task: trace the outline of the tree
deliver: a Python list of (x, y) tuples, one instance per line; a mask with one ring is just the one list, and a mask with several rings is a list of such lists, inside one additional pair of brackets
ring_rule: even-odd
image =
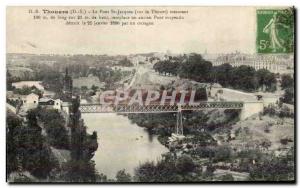
[(233, 68), (230, 64), (226, 63), (219, 66), (215, 66), (213, 69), (212, 75), (212, 79), (220, 84), (224, 87), (228, 87), (230, 84), (230, 82), (231, 72)]
[(10, 74), (8, 70), (6, 72), (6, 88), (8, 91), (13, 89), (12, 82), (13, 84), (13, 78), (11, 74)]
[(41, 122), (42, 122), (47, 134), (47, 139), (50, 145), (51, 145), (56, 148), (61, 149), (69, 149), (69, 139), (67, 131), (65, 127), (65, 122), (64, 118), (57, 110), (53, 109), (51, 109), (39, 108), (35, 110), (36, 114), (39, 118)]
[(255, 76), (256, 71), (255, 70), (253, 67), (243, 65), (238, 67), (237, 67), (232, 70), (231, 73), (232, 76), (231, 77), (230, 84), (233, 88), (240, 89), (247, 91), (255, 91), (258, 85), (257, 80)]
[(62, 87), (63, 89), (62, 75), (58, 72), (44, 68), (42, 69), (41, 69), (39, 73), (38, 73), (42, 82), (46, 89), (53, 91), (57, 93), (61, 93)]
[(57, 167), (57, 165), (56, 161), (52, 158), (51, 157), (51, 152), (49, 148), (45, 146), (45, 139), (41, 134), (41, 129), (37, 122), (37, 116), (36, 112), (31, 110), (32, 111), (28, 111), (27, 117), (28, 121), (28, 127), (26, 127), (23, 133), (22, 133), (24, 137), (20, 139), (22, 149), (21, 153), (23, 153), (22, 157), (22, 161), (24, 169), (27, 170), (35, 176), (41, 178), (46, 178), (49, 174), (52, 169), (56, 167)]
[(180, 67), (178, 71), (180, 77), (183, 78), (187, 78), (200, 82), (206, 82), (211, 81), (210, 79), (210, 75), (212, 68), (212, 63), (203, 59), (201, 55), (197, 54), (191, 54), (191, 55), (187, 57), (186, 61), (180, 64)]
[(117, 182), (131, 182), (131, 176), (130, 174), (125, 172), (125, 169), (118, 171), (116, 175), (116, 178)]
[(165, 75), (167, 74), (176, 76), (178, 74), (178, 70), (180, 63), (179, 61), (173, 61), (175, 62), (168, 60), (163, 60), (165, 61), (160, 61), (158, 62), (153, 66), (154, 70)]
[(281, 85), (282, 89), (293, 88), (294, 88), (294, 80), (290, 75), (284, 74), (283, 76), (282, 74), (281, 81)]
[(95, 165), (94, 161), (82, 160), (73, 160), (73, 159), (63, 164), (62, 169), (64, 173), (63, 175), (63, 179), (70, 182), (96, 182), (96, 179), (99, 177), (95, 169)]
[(128, 67), (132, 67), (133, 65), (133, 63), (129, 60), (128, 60), (126, 56), (125, 58), (119, 61), (118, 64), (118, 65)]
[(18, 154), (18, 140), (20, 135), (20, 131), (22, 128), (22, 120), (15, 115), (10, 113), (7, 113), (6, 123), (7, 129), (6, 135), (7, 135), (6, 139), (7, 147), (7, 162), (6, 169), (7, 167), (7, 172), (9, 175), (12, 171), (16, 171), (18, 167), (18, 158), (17, 160)]
[(286, 89), (285, 90), (284, 95), (282, 101), (282, 102), (290, 104), (294, 104), (294, 89), (292, 88), (288, 88)]
[(135, 171), (135, 179), (139, 182), (153, 182), (157, 181), (156, 178), (156, 167), (154, 163), (152, 162), (146, 162), (138, 167)]
[(169, 156), (167, 156), (161, 161), (157, 162), (157, 165), (152, 162), (146, 162), (146, 163), (139, 166), (135, 171), (135, 180), (139, 182), (175, 182), (184, 181), (183, 179), (183, 175), (182, 175), (177, 172), (175, 164), (176, 162), (174, 158)]
[(272, 73), (266, 69), (260, 69), (256, 72), (256, 76), (258, 81), (259, 88), (260, 87), (268, 91), (271, 91), (276, 89), (276, 77), (274, 73)]
[(14, 93), (22, 95), (28, 95), (32, 93), (34, 93), (38, 95), (40, 98), (42, 95), (42, 91), (38, 89), (34, 86), (30, 87), (26, 86), (21, 87), (23, 88), (18, 88), (14, 89)]
[(91, 89), (92, 89), (94, 93), (99, 89), (99, 87), (94, 85), (92, 85)]
[(87, 86), (81, 86), (81, 90), (83, 93), (87, 93), (85, 92), (89, 89), (88, 88)]

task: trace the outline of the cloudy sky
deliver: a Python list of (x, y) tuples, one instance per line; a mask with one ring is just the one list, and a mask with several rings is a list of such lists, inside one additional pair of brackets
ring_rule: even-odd
[[(255, 53), (256, 21), (256, 9), (252, 7), (153, 7), (153, 9), (162, 10), (188, 10), (184, 20), (174, 21), (155, 21), (155, 25), (151, 26), (129, 26), (125, 27), (117, 26), (75, 26), (65, 25), (64, 21), (38, 21), (32, 19), (32, 15), (28, 14), (29, 7), (9, 7), (7, 10), (7, 53), (47, 53), (70, 54), (125, 54), (151, 52), (165, 52), (169, 50), (174, 53), (187, 53), (194, 52), (203, 53), (206, 49), (208, 53), (224, 53), (233, 52), (237, 50), (242, 52), (251, 53)], [(126, 9), (152, 10), (152, 7), (127, 7)], [(48, 9), (55, 10), (61, 9), (65, 10), (71, 8), (55, 7), (48, 7)], [(115, 9), (125, 9), (116, 7), (98, 7), (106, 10)]]

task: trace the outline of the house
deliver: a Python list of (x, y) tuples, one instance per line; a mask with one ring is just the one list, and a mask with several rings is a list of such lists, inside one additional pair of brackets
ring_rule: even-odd
[(55, 96), (55, 92), (50, 91), (48, 90), (44, 90), (43, 95), (43, 97), (50, 98), (54, 98)]
[(39, 96), (36, 94), (32, 93), (28, 95), (23, 98), (23, 105), (21, 107), (20, 111), (22, 111), (22, 110), (26, 112), (31, 109), (33, 109), (37, 108), (39, 99)]
[(10, 93), (7, 93), (7, 98), (10, 100), (14, 101), (18, 101), (22, 102), (23, 106), (24, 104), (31, 105), (35, 105), (35, 104), (37, 105), (39, 100), (39, 96), (36, 94), (32, 93), (28, 95), (22, 95)]
[(93, 85), (98, 87), (99, 88), (104, 88), (105, 84), (106, 83), (101, 82), (97, 76), (94, 76), (90, 74), (88, 77), (81, 77), (73, 79), (73, 86), (77, 88), (80, 88), (86, 86), (87, 88), (91, 88)]
[(59, 99), (53, 99), (44, 97), (39, 100), (39, 105), (42, 106), (46, 107), (47, 108), (51, 108), (59, 110), (61, 110), (62, 101)]
[(17, 114), (17, 110), (16, 107), (13, 106), (8, 103), (6, 103), (6, 109), (9, 110), (9, 111), (15, 113), (13, 114)]
[(41, 85), (41, 81), (22, 81), (18, 82), (12, 83), (12, 86), (16, 88), (20, 89), (24, 87), (33, 87), (33, 86), (42, 91), (44, 91), (44, 87)]
[(62, 102), (62, 110), (67, 114), (71, 113), (70, 112), (71, 103), (69, 102)]
[(7, 91), (6, 95), (7, 99), (8, 99), (12, 101), (22, 101), (22, 103), (24, 98), (25, 100), (26, 95), (15, 94), (11, 91)]
[(38, 104), (39, 98), (40, 97), (36, 94), (32, 93), (28, 95), (27, 95), (23, 101), (24, 104)]

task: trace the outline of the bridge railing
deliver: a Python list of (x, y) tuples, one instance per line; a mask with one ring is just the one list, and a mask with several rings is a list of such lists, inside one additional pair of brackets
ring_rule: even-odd
[(82, 114), (83, 113), (166, 113), (182, 111), (195, 111), (207, 109), (242, 109), (245, 103), (241, 102), (229, 102), (225, 101), (227, 102), (200, 102), (197, 104), (191, 105), (187, 104), (183, 105), (178, 104), (170, 105), (151, 104), (147, 105), (134, 105), (123, 104), (113, 105), (91, 104), (81, 104), (79, 108)]

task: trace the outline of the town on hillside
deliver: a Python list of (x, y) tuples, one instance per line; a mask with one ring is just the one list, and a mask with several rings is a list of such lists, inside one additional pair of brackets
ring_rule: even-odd
[(230, 183), (234, 184), (257, 183), (296, 183), (296, 92), (295, 7), (270, 7), (238, 6), (63, 6), (7, 6), (6, 11), (6, 112), (6, 180), (8, 184), (40, 183), (91, 184), (131, 184)]

